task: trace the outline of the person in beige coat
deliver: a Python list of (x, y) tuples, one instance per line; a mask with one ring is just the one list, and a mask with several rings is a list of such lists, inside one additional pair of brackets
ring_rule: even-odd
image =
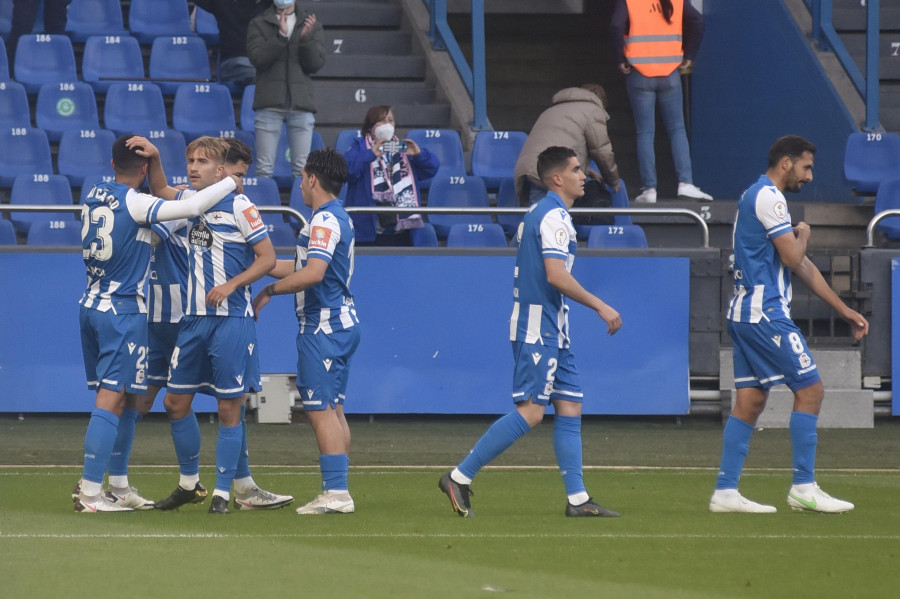
[(620, 181), (614, 154), (606, 126), (609, 116), (605, 108), (606, 96), (603, 88), (596, 84), (586, 84), (582, 86), (562, 89), (553, 96), (552, 105), (539, 116), (531, 130), (519, 156), (514, 171), (516, 193), (521, 205), (527, 206), (540, 197), (546, 191), (536, 172), (537, 157), (546, 147), (557, 146), (572, 148), (575, 152), (584, 172), (596, 177), (587, 169), (592, 159), (599, 168), (602, 181), (618, 192)]

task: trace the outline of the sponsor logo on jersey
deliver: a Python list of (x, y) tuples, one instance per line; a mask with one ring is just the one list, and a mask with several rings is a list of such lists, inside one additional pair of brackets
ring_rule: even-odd
[(569, 242), (569, 237), (568, 232), (563, 229), (557, 229), (555, 233), (555, 240), (557, 245), (561, 247), (567, 247)]
[(775, 203), (773, 209), (775, 214), (780, 220), (785, 220), (788, 212), (785, 202), (779, 201)]
[(238, 384), (241, 385), (243, 384), (243, 376), (241, 375), (236, 375), (235, 378)]
[(774, 342), (776, 346), (780, 347), (781, 336), (780, 335), (776, 335), (772, 337), (771, 338), (773, 342)]
[(309, 244), (309, 248), (327, 249), (328, 247), (332, 230), (326, 227), (313, 226), (311, 230)]
[(332, 359), (325, 359), (324, 361), (323, 359), (323, 364), (326, 370), (326, 372), (329, 372), (332, 365)]
[(197, 251), (204, 252), (210, 249), (213, 244), (213, 232), (203, 223), (197, 223), (190, 229), (188, 237), (189, 242), (192, 248)]
[(133, 354), (133, 352), (136, 346), (136, 344), (132, 342), (129, 342), (128, 344), (128, 348), (129, 354)]
[(254, 231), (264, 226), (263, 221), (259, 212), (255, 206), (250, 206), (252, 207), (247, 208), (242, 212), (248, 223)]
[(249, 355), (252, 355), (255, 347), (256, 346), (252, 343), (248, 345), (248, 349)]
[(314, 392), (312, 389), (308, 389), (306, 393), (307, 393), (308, 399), (312, 399)]
[(539, 352), (535, 352), (533, 353), (532, 354), (532, 358), (536, 366), (539, 363), (541, 358), (541, 354)]

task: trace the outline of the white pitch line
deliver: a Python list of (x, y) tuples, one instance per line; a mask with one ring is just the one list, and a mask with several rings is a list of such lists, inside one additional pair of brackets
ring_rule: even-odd
[[(386, 474), (415, 473), (425, 471), (446, 470), (454, 467), (454, 465), (393, 465), (389, 466), (379, 465), (352, 465), (351, 470), (368, 474)], [(587, 471), (649, 471), (672, 472), (716, 472), (719, 467), (677, 466), (644, 466), (634, 465), (612, 466), (588, 466), (582, 468)], [(80, 465), (41, 465), (26, 464), (22, 465), (0, 465), (0, 476), (9, 476), (25, 473), (8, 472), (12, 470), (68, 469), (78, 471), (82, 470)], [(900, 474), (900, 468), (818, 468), (816, 472), (841, 473), (893, 473)], [(488, 465), (484, 470), (507, 471), (532, 470), (557, 471), (559, 466), (520, 466)], [(296, 474), (298, 469), (320, 471), (317, 465), (255, 465), (251, 468), (269, 470), (291, 468), (286, 474)], [(129, 471), (161, 469), (167, 470), (163, 474), (170, 474), (177, 471), (177, 466), (169, 465), (131, 465)], [(754, 467), (744, 469), (744, 472), (790, 472), (792, 468), (774, 468)], [(278, 472), (267, 472), (267, 474), (281, 474)]]

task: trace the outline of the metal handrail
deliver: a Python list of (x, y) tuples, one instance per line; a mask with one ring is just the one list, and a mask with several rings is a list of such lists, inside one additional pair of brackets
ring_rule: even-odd
[(889, 209), (878, 213), (871, 219), (867, 227), (866, 234), (866, 244), (862, 247), (867, 248), (877, 247), (874, 244), (874, 231), (877, 224), (882, 220), (889, 217), (895, 217), (900, 216), (900, 209)]

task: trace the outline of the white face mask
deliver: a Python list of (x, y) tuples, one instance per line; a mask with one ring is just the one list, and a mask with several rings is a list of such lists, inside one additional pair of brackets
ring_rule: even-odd
[(374, 138), (378, 141), (389, 141), (393, 138), (394, 134), (394, 125), (385, 123), (377, 126), (373, 130), (373, 134)]

